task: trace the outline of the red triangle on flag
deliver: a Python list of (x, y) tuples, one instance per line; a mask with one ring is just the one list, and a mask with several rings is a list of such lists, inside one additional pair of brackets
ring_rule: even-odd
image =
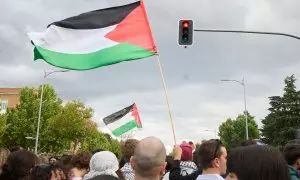
[(134, 105), (132, 111), (132, 115), (134, 118), (138, 126), (138, 128), (142, 128), (142, 124), (139, 114), (136, 104), (134, 102)]
[(131, 12), (124, 20), (120, 22), (114, 30), (108, 33), (105, 37), (117, 42), (122, 43), (127, 43), (135, 45), (146, 49), (152, 52), (158, 53), (157, 52), (156, 47), (154, 42), (153, 39), (149, 23), (144, 8), (140, 5)]

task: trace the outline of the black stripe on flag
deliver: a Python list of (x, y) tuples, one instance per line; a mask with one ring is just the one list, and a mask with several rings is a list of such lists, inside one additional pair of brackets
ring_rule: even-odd
[(134, 104), (131, 105), (123, 109), (108, 116), (104, 118), (103, 117), (103, 122), (107, 125), (112, 123), (120, 119), (130, 112), (131, 112), (134, 106)]
[(125, 5), (102, 9), (85, 13), (59, 21), (53, 23), (47, 26), (55, 25), (61, 27), (72, 29), (97, 29), (106, 27), (118, 24), (127, 16), (137, 7), (140, 5), (140, 1), (137, 1), (137, 2)]

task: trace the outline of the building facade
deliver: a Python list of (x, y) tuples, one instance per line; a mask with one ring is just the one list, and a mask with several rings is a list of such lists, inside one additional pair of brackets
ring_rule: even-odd
[(0, 88), (0, 113), (5, 113), (7, 109), (8, 108), (12, 108), (16, 107), (19, 103), (19, 93), (21, 90), (21, 88)]

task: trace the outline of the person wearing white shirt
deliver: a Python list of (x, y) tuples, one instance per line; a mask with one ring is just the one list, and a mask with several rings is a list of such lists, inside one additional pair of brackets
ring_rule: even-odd
[(224, 179), (221, 175), (227, 174), (226, 173), (227, 167), (226, 162), (227, 164), (227, 151), (225, 147), (219, 139), (213, 139), (205, 142), (200, 145), (199, 150), (199, 160), (201, 165), (203, 169), (202, 174), (198, 176), (196, 180), (224, 180)]

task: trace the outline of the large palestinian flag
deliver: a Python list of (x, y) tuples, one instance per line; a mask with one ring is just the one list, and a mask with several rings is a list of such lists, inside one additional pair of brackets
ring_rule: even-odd
[(135, 103), (127, 107), (104, 118), (103, 121), (112, 132), (113, 135), (117, 137), (130, 131), (137, 128), (139, 129), (142, 128), (142, 124), (141, 121), (137, 108), (136, 104)]
[(39, 33), (29, 33), (29, 36), (34, 46), (34, 60), (42, 59), (51, 65), (67, 69), (78, 70), (86, 70), (109, 65), (126, 61), (135, 60), (155, 55), (157, 52), (153, 39), (144, 6), (142, 0), (134, 3), (121, 6), (102, 9), (85, 13), (50, 24), (45, 32)]

